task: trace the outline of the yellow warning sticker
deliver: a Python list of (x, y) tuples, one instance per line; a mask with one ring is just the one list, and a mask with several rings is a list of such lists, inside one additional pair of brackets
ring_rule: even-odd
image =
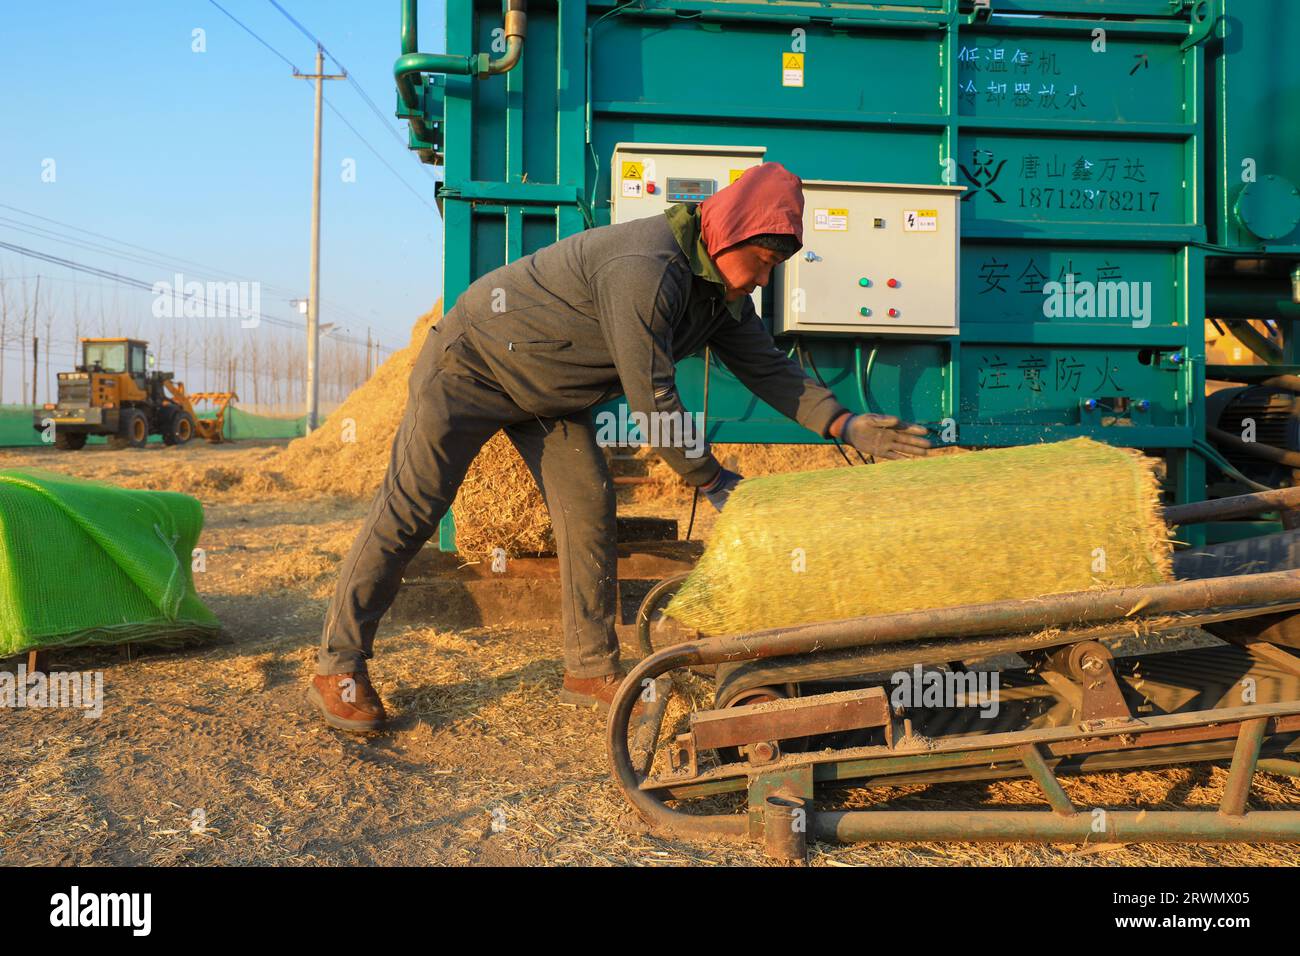
[(782, 54), (782, 85), (786, 87), (804, 87), (804, 54), (787, 52)]
[(731, 169), (729, 172), (729, 184), (733, 183), (743, 175), (746, 170), (742, 169)]
[(934, 209), (923, 209), (921, 210), (905, 210), (903, 214), (904, 231), (913, 232), (937, 232), (938, 226), (938, 211)]
[(622, 174), (621, 178), (625, 180), (639, 180), (643, 178), (643, 163), (635, 161), (624, 161), (622, 164)]
[(821, 231), (848, 231), (849, 225), (849, 212), (847, 208), (816, 208), (814, 212), (814, 230)]

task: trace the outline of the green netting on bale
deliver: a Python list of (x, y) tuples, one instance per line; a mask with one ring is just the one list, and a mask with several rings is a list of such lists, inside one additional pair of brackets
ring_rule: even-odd
[(705, 553), (664, 612), (687, 626), (717, 635), (878, 614), (1015, 599), (1090, 589), (1158, 583), (1169, 579), (1172, 544), (1160, 515), (1154, 461), (1136, 452), (1081, 438), (1070, 441), (747, 479), (732, 494), (718, 520)]
[(0, 656), (51, 646), (154, 640), (185, 635), (212, 635), (220, 623), (196, 595), (191, 572), (191, 556), (203, 524), (203, 508), (196, 499), (179, 493), (130, 490), (36, 470), (0, 470)]

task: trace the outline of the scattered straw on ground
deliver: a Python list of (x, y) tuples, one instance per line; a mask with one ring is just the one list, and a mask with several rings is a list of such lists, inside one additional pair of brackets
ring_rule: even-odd
[[(166, 652), (145, 648), (132, 660), (111, 649), (68, 649), (53, 661), (62, 668), (104, 671), (105, 704), (102, 718), (89, 720), (72, 711), (26, 710), (5, 713), (4, 760), (0, 761), (0, 864), (407, 865), (766, 865), (761, 846), (673, 841), (646, 833), (610, 776), (601, 717), (556, 703), (563, 672), (558, 626), (465, 628), (381, 626), (372, 672), (395, 720), (391, 733), (359, 738), (326, 728), (302, 698), (337, 564), (363, 515), (366, 503), (350, 497), (277, 493), (260, 498), (241, 495), (238, 488), (204, 490), (206, 571), (195, 576), (199, 591), (225, 624), (228, 643)], [(867, 846), (812, 845), (811, 865), (846, 866), (1014, 864), (1042, 866), (1299, 865), (1300, 848), (1289, 845), (908, 844)], [(1079, 806), (1124, 807), (1135, 801), (1156, 811), (1212, 806), (1222, 792), (1226, 761), (1210, 766), (1069, 778), (1062, 783)], [(915, 809), (1043, 808), (1042, 798), (1030, 783), (1011, 781), (828, 793), (822, 802)], [(5, 453), (6, 465), (61, 460), (93, 477), (92, 465), (133, 482), (161, 481), (185, 455), (154, 449), (67, 455), (35, 449)], [(690, 673), (678, 675), (662, 741), (710, 699), (709, 681)], [(1300, 782), (1260, 772), (1252, 789), (1250, 809), (1300, 808)], [(253, 451), (199, 446), (191, 452), (224, 467)], [(740, 813), (742, 797), (724, 794), (690, 810)]]

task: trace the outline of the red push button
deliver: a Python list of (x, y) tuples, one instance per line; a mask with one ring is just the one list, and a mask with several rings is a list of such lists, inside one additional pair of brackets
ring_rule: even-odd
[(889, 317), (894, 318), (899, 317), (901, 313), (898, 309), (894, 308), (889, 308), (888, 313)]
[(887, 283), (889, 288), (898, 288), (900, 284), (898, 280), (894, 278), (890, 278)]
[(657, 189), (655, 182), (647, 182), (646, 189), (648, 194), (652, 194), (656, 193)]

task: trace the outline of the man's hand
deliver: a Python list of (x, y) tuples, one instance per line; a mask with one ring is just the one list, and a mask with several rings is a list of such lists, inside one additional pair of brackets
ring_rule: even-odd
[(866, 413), (852, 415), (842, 426), (838, 437), (865, 455), (887, 460), (917, 457), (926, 457), (932, 446), (930, 441), (924, 437), (928, 432), (923, 426), (905, 422), (894, 416)]
[(743, 476), (721, 467), (719, 473), (708, 483), (698, 487), (716, 510), (721, 511), (732, 491), (743, 479)]

